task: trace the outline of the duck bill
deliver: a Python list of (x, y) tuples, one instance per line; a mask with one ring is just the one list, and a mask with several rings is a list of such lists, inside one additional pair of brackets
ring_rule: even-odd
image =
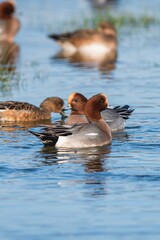
[(66, 111), (70, 110), (68, 109), (70, 108), (67, 109), (66, 107), (62, 109), (61, 114), (62, 118), (67, 118)]
[(63, 110), (66, 111), (72, 110), (71, 109), (70, 103), (69, 105), (65, 106)]

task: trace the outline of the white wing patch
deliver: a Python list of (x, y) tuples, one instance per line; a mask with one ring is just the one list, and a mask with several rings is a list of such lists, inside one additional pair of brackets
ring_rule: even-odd
[(97, 136), (99, 134), (95, 133), (89, 133), (84, 135), (91, 136)]
[(64, 42), (60, 44), (63, 49), (64, 50), (66, 54), (71, 55), (73, 55), (77, 50), (77, 49), (74, 45), (69, 42)]
[(87, 54), (91, 54), (91, 56), (94, 56), (99, 55), (97, 56), (101, 55), (100, 56), (110, 52), (111, 48), (110, 50), (110, 47), (107, 47), (102, 44), (93, 43), (93, 44), (81, 46), (78, 50), (82, 53)]

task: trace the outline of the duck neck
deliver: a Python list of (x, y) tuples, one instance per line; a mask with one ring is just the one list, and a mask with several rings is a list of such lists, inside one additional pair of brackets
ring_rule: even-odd
[(44, 113), (49, 114), (51, 115), (51, 111), (50, 111), (44, 107), (42, 105), (40, 108), (40, 111)]
[(87, 110), (86, 108), (84, 112), (85, 114), (85, 115), (87, 118), (89, 122), (96, 122), (101, 119), (101, 117), (100, 112), (96, 110), (96, 106), (89, 106), (91, 107), (87, 107)]
[(42, 103), (39, 108), (42, 115), (46, 117), (48, 119), (52, 118), (51, 117), (51, 110), (50, 112), (47, 108), (46, 110), (45, 104), (44, 107)]
[(84, 111), (75, 111), (73, 110), (70, 115), (84, 115)]
[(103, 131), (104, 131), (109, 139), (112, 139), (111, 129), (110, 128), (106, 122), (102, 117), (100, 120), (96, 122), (96, 125)]
[(97, 109), (96, 105), (91, 105), (85, 109), (85, 115), (87, 118), (89, 122), (91, 122), (95, 123), (98, 127), (99, 128), (104, 132), (105, 132), (108, 138), (111, 139), (112, 139), (111, 131), (110, 128), (106, 122), (101, 116), (100, 111), (97, 111)]

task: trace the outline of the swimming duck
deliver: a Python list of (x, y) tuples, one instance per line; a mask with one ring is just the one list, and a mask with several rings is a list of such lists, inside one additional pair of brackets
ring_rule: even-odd
[(63, 54), (65, 55), (64, 52), (66, 53), (66, 58), (68, 55), (68, 57), (73, 55), (78, 52), (78, 53), (82, 54), (89, 55), (92, 59), (101, 57), (102, 55), (105, 56), (111, 52), (116, 51), (117, 42), (116, 35), (116, 31), (113, 25), (113, 24), (107, 22), (104, 22), (100, 23), (97, 29), (82, 29), (71, 32), (68, 32), (60, 34), (50, 34), (49, 37), (53, 39), (61, 46), (64, 51)]
[(5, 41), (12, 42), (14, 38), (20, 27), (20, 23), (18, 19), (14, 16), (15, 10), (15, 2), (13, 0), (9, 0), (0, 3), (0, 41)]
[[(119, 106), (117, 106), (113, 108), (108, 108), (102, 111), (101, 114), (102, 118), (106, 120), (107, 123), (111, 129), (111, 131), (115, 131), (119, 130), (124, 129), (126, 121), (134, 110), (135, 109), (131, 109), (128, 105), (125, 105), (121, 107)], [(66, 121), (66, 124), (85, 123), (89, 122), (88, 121), (88, 120), (84, 114), (85, 104), (86, 106), (87, 101), (88, 101), (86, 97), (79, 93), (72, 93), (68, 98), (68, 103), (70, 106), (72, 110), (69, 116)]]
[(70, 114), (66, 120), (66, 124), (69, 125), (85, 123), (87, 123), (89, 122), (87, 118), (84, 113), (86, 104), (88, 100), (85, 96), (79, 93), (73, 93), (69, 95), (68, 100), (68, 104), (71, 109), (71, 113)]
[(57, 125), (50, 127), (44, 127), (42, 132), (39, 133), (31, 130), (28, 130), (42, 141), (44, 145), (48, 145), (57, 147), (70, 148), (76, 148), (95, 147), (100, 146), (107, 145), (111, 143), (112, 139), (111, 131), (106, 122), (101, 116), (100, 112), (105, 109), (108, 105), (108, 101), (105, 95), (101, 93), (93, 96), (87, 102), (85, 106), (85, 115), (89, 121), (89, 123), (78, 124), (72, 125)]
[(17, 122), (23, 121), (24, 122), (35, 121), (46, 120), (51, 118), (51, 112), (53, 112), (60, 113), (63, 117), (64, 115), (64, 102), (61, 98), (57, 97), (51, 97), (47, 98), (41, 103), (39, 107), (36, 106), (29, 103), (25, 102), (12, 101), (0, 102), (0, 121)]

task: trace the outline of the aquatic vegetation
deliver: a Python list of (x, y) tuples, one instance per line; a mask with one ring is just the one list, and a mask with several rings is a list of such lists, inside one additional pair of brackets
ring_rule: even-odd
[[(138, 17), (131, 14), (127, 14), (115, 15), (109, 12), (105, 12), (107, 13), (102, 15), (100, 14), (96, 15), (91, 18), (85, 18), (82, 24), (84, 28), (90, 28), (88, 27), (96, 28), (99, 23), (103, 21), (108, 21), (113, 23), (116, 27), (116, 28), (132, 26), (130, 27), (148, 27), (153, 24), (160, 24), (160, 19), (157, 19), (156, 17), (148, 15), (142, 15)], [(70, 23), (73, 24), (74, 20)], [(75, 25), (76, 21), (74, 24)]]
[(2, 82), (6, 81), (10, 81), (13, 77), (15, 73), (13, 67), (14, 66), (6, 65), (0, 65), (0, 81)]
[[(82, 20), (78, 19), (73, 19), (68, 22), (66, 21), (64, 25), (63, 23), (63, 27), (59, 26), (59, 30), (66, 31), (75, 29), (80, 28), (96, 28), (99, 23), (103, 21), (108, 21), (114, 24), (117, 29), (121, 28), (122, 27), (148, 27), (154, 24), (160, 24), (160, 19), (156, 17), (151, 15), (145, 14), (138, 16), (136, 16), (130, 13), (113, 14), (113, 13), (107, 10), (105, 13), (101, 14), (97, 14), (91, 17), (83, 17)], [(56, 30), (52, 28), (54, 27), (48, 26), (49, 33)]]
[[(156, 17), (151, 16), (146, 14), (147, 15), (142, 15), (138, 17), (131, 14), (124, 14), (126, 13), (119, 15), (113, 15), (112, 13), (108, 12), (106, 12), (106, 14), (96, 16), (89, 20), (92, 24), (94, 28), (95, 27), (100, 23), (98, 22), (104, 21), (108, 21), (113, 23), (117, 27), (127, 26), (138, 27), (147, 27), (152, 24), (159, 23), (160, 23), (160, 20), (155, 18)], [(85, 20), (85, 24), (86, 26), (86, 22), (90, 22)]]
[[(11, 91), (12, 87), (16, 85), (17, 86), (19, 76), (16, 70), (16, 62), (18, 57), (19, 51), (19, 47), (15, 44), (11, 44), (4, 42), (0, 44), (0, 48), (1, 52), (0, 57), (0, 92), (2, 96), (11, 95)], [(12, 81), (12, 85), (11, 83)]]
[(19, 46), (13, 43), (3, 42), (0, 45), (0, 81), (9, 80), (12, 78), (15, 72), (17, 59), (19, 54)]
[(15, 88), (17, 89), (18, 88), (18, 84), (19, 78), (17, 73), (13, 75), (14, 74), (8, 73), (8, 74), (2, 70), (0, 70), (0, 97), (4, 97), (6, 96), (11, 97), (12, 95), (12, 89)]

